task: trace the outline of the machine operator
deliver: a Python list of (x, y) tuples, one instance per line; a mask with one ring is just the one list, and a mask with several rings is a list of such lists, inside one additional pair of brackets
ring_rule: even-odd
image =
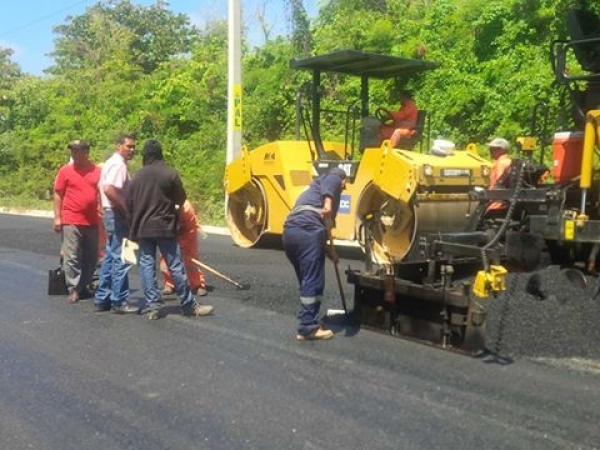
[[(510, 144), (506, 139), (498, 137), (492, 140), (488, 145), (490, 155), (493, 161), (490, 176), (490, 182), (489, 189), (501, 187), (503, 182), (508, 176), (512, 160), (509, 154), (510, 148)], [(504, 215), (507, 207), (506, 203), (502, 201), (494, 201), (487, 206), (485, 216), (489, 217), (492, 215)]]
[(416, 134), (415, 128), (418, 118), (418, 108), (409, 91), (402, 91), (400, 94), (400, 108), (396, 111), (392, 111), (382, 108), (389, 116), (393, 123), (389, 124), (382, 124), (380, 128), (380, 135), (382, 139), (390, 139), (390, 143), (393, 148), (399, 148), (403, 140), (409, 139)]

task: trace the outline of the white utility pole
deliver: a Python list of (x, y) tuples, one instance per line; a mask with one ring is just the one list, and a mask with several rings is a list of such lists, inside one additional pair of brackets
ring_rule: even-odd
[(242, 92), (241, 43), (241, 15), (240, 0), (229, 0), (229, 15), (228, 26), (229, 30), (228, 39), (229, 54), (228, 73), (228, 113), (227, 144), (226, 163), (228, 164), (234, 160), (240, 153), (242, 137)]

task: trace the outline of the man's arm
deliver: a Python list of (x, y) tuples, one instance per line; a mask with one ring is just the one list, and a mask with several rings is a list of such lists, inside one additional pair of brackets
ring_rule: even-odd
[(109, 200), (112, 205), (125, 215), (127, 215), (127, 207), (125, 203), (125, 199), (122, 196), (118, 189), (114, 186), (109, 184), (104, 187), (104, 193)]
[(55, 233), (60, 233), (62, 226), (61, 216), (62, 202), (62, 194), (55, 190), (53, 194), (54, 206), (54, 225), (53, 225)]
[(399, 111), (391, 112), (394, 119), (394, 126), (415, 126), (415, 121), (411, 117), (411, 112), (406, 109), (401, 108)]
[(321, 215), (324, 219), (329, 218), (330, 218), (333, 212), (333, 200), (330, 196), (326, 196), (324, 197), (323, 206), (321, 211)]
[(335, 263), (339, 262), (339, 257), (337, 254), (335, 247), (333, 243), (332, 230), (334, 223), (332, 215), (333, 213), (333, 199), (329, 196), (324, 196), (323, 207), (321, 213), (324, 222), (326, 226), (328, 238), (328, 243), (326, 249), (326, 253), (329, 259), (330, 259)]

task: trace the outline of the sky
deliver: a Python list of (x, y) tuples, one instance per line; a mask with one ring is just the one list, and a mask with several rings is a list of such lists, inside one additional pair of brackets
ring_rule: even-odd
[[(52, 31), (54, 26), (65, 23), (67, 16), (74, 16), (83, 14), (87, 8), (97, 3), (99, 0), (0, 0), (0, 47), (8, 47), (14, 51), (11, 59), (18, 64), (24, 72), (36, 75), (43, 75), (43, 70), (52, 65), (52, 60), (48, 55), (53, 49), (53, 43), (55, 36)], [(258, 13), (263, 10), (268, 24), (272, 27), (271, 36), (288, 33), (288, 14), (284, 8), (285, 0), (240, 0), (243, 24), (247, 29), (250, 42), (254, 45), (260, 45), (263, 41), (263, 33), (259, 26)], [(217, 20), (227, 20), (229, 0), (169, 0), (169, 9), (176, 13), (188, 14), (192, 23), (202, 29), (205, 23)], [(317, 0), (303, 0), (309, 17), (315, 17), (317, 9)], [(149, 6), (155, 3), (155, 0), (131, 0), (135, 4)]]

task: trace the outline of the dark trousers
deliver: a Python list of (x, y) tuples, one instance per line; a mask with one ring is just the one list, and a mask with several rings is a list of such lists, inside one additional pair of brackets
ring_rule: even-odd
[(294, 268), (300, 287), (300, 296), (301, 304), (298, 316), (300, 322), (298, 333), (306, 336), (319, 326), (320, 299), (323, 294), (325, 283), (325, 254), (327, 235), (325, 228), (309, 228), (293, 227), (285, 227), (282, 239), (286, 255)]

